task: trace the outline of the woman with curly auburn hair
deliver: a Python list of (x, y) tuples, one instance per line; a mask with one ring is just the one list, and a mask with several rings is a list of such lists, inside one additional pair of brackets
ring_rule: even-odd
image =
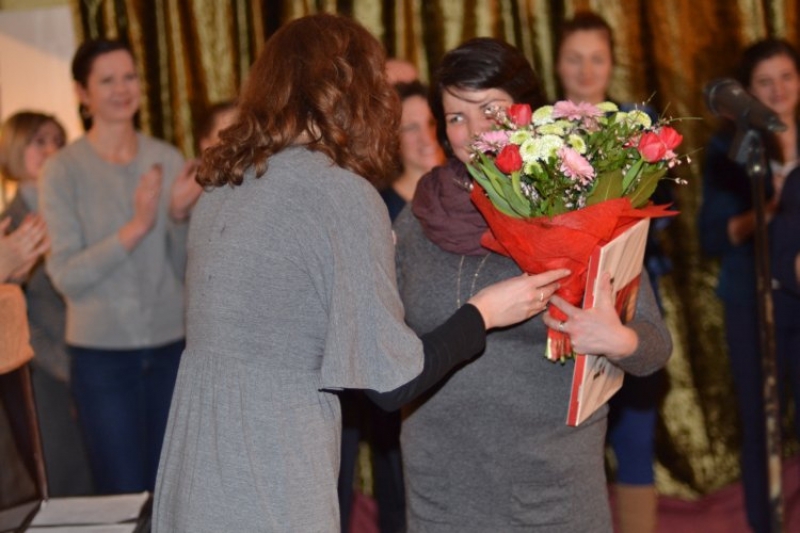
[(453, 367), (482, 351), (487, 329), (513, 324), (541, 311), (543, 295), (555, 291), (557, 275), (515, 276), (477, 293), (443, 323), (419, 339), (406, 325), (396, 286), (391, 229), (387, 211), (376, 189), (367, 181), (391, 171), (400, 105), (383, 75), (384, 52), (377, 40), (355, 21), (332, 15), (315, 15), (293, 21), (275, 33), (256, 62), (241, 97), (237, 123), (222, 132), (220, 144), (204, 152), (200, 181), (207, 187), (193, 213), (188, 246), (187, 348), (183, 355), (161, 459), (154, 506), (155, 532), (286, 531), (339, 531), (337, 483), (341, 429), (339, 390), (364, 388), (371, 399), (387, 410), (395, 409), (435, 383)]
[(265, 174), (268, 158), (295, 143), (301, 135), (309, 150), (323, 153), (340, 166), (372, 181), (381, 179), (392, 173), (399, 121), (397, 98), (394, 90), (385, 80), (382, 53), (364, 54), (372, 47), (381, 45), (366, 31), (352, 31), (350, 20), (331, 16), (307, 17), (303, 22), (308, 33), (278, 32), (272, 39), (274, 46), (266, 48), (254, 65), (240, 100), (240, 120), (223, 139), (223, 143), (204, 157), (199, 182), (207, 186), (241, 185), (246, 171), (252, 168), (258, 176)]

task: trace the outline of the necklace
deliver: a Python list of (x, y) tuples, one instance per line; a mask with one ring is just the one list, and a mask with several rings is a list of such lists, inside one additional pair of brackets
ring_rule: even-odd
[(472, 191), (474, 186), (472, 180), (468, 177), (466, 181), (463, 181), (456, 176), (452, 176), (452, 180), (457, 186), (465, 191), (470, 192)]
[[(462, 255), (460, 260), (457, 281), (457, 309), (462, 306), (461, 299), (461, 283), (463, 266), (466, 256)], [(487, 260), (490, 254), (486, 254), (481, 261), (473, 275), (469, 294), (468, 298), (473, 296), (477, 280), (480, 272)]]

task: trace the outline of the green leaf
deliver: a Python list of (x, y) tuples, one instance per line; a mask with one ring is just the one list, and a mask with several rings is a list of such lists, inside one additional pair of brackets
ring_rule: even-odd
[(521, 187), (520, 172), (516, 171), (511, 174), (511, 188), (514, 201), (510, 202), (512, 206), (517, 210), (522, 217), (527, 217), (531, 215), (530, 201), (523, 194)]
[[(478, 166), (490, 180), (493, 189), (503, 201), (502, 208), (512, 211), (514, 213), (506, 213), (519, 218), (530, 216), (530, 206), (528, 200), (523, 196), (519, 187), (519, 172), (512, 173), (511, 179), (497, 168), (494, 161), (483, 154), (479, 154)], [(515, 178), (517, 182), (516, 187), (513, 182)]]
[(495, 188), (495, 182), (490, 178), (491, 170), (484, 167), (480, 168), (475, 168), (478, 163), (474, 162), (467, 166), (470, 173), (475, 180), (483, 187), (492, 203), (499, 211), (508, 216), (520, 218), (503, 197), (499, 191)]
[(643, 175), (639, 181), (635, 189), (624, 196), (629, 198), (633, 207), (638, 208), (645, 206), (657, 187), (659, 181), (666, 173), (667, 169), (662, 169), (651, 173)]
[(552, 217), (567, 212), (568, 210), (565, 206), (564, 197), (557, 197), (552, 199), (553, 200), (546, 213), (548, 215)]
[(595, 180), (595, 186), (593, 190), (587, 197), (586, 205), (589, 206), (611, 199), (621, 198), (623, 191), (623, 178), (621, 169), (601, 173)]
[(644, 159), (640, 159), (632, 165), (626, 173), (624, 177), (622, 184), (622, 190), (627, 192), (629, 188), (642, 169), (644, 164)]

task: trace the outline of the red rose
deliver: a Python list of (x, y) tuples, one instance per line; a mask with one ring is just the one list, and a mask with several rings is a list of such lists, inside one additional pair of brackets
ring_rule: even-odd
[(513, 144), (508, 144), (500, 151), (495, 160), (496, 167), (502, 172), (508, 174), (521, 169), (523, 162), (517, 145)]
[(663, 126), (658, 135), (661, 141), (665, 146), (666, 150), (672, 150), (678, 146), (682, 142), (683, 136), (674, 129), (668, 126)]
[(641, 136), (638, 146), (638, 150), (644, 160), (650, 163), (654, 163), (660, 161), (666, 154), (668, 150), (661, 138), (655, 132), (647, 132)]
[(530, 124), (532, 113), (530, 105), (526, 104), (513, 104), (508, 109), (507, 114), (514, 124), (518, 126), (524, 126)]

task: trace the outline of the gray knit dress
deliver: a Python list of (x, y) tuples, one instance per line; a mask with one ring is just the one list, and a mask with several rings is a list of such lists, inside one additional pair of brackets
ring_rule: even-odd
[(397, 292), (389, 214), (376, 191), (366, 180), (333, 165), (324, 155), (294, 146), (271, 158), (266, 175), (256, 179), (249, 173), (241, 186), (218, 188), (204, 194), (193, 212), (189, 238), (187, 285), (187, 344), (175, 389), (158, 475), (153, 524), (157, 533), (178, 532), (335, 532), (340, 528), (336, 488), (339, 465), (341, 420), (338, 397), (332, 390), (342, 388), (368, 388), (380, 391), (392, 390), (418, 375), (423, 365), (422, 343), (403, 321), (403, 310)]
[[(489, 332), (485, 353), (456, 370), (435, 389), (404, 410), (401, 440), (407, 499), (408, 533), (476, 533), (499, 532), (571, 533), (610, 533), (612, 529), (603, 460), (607, 405), (577, 428), (565, 425), (573, 362), (563, 365), (545, 360), (546, 327), (539, 315), (521, 325)], [(411, 210), (406, 208), (396, 221), (399, 285), (409, 325), (418, 332), (428, 331), (448, 316), (473, 293), (495, 282), (521, 273), (512, 260), (496, 254), (464, 256), (446, 252), (427, 238)], [(625, 370), (637, 374), (649, 374), (664, 365), (671, 351), (671, 339), (661, 319), (648, 282), (642, 280), (634, 327), (640, 338), (639, 350), (625, 362)]]

